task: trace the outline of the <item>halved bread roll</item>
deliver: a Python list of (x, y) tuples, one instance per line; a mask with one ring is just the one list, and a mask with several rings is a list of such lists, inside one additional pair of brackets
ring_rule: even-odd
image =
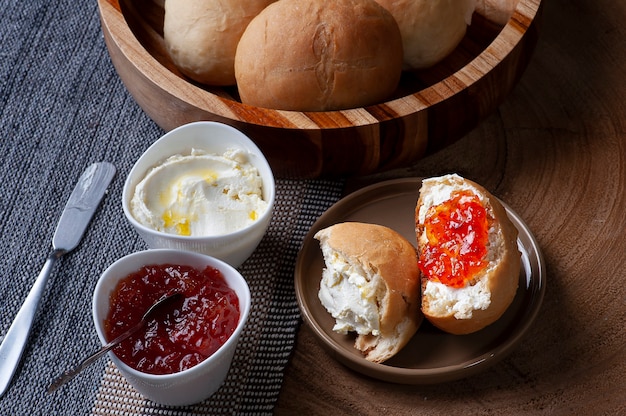
[(339, 333), (356, 332), (355, 348), (361, 351), (367, 360), (378, 363), (385, 361), (402, 349), (415, 333), (423, 318), (420, 309), (420, 284), (416, 250), (411, 243), (395, 231), (380, 225), (352, 222), (335, 224), (317, 232), (314, 237), (319, 240), (325, 262), (325, 267), (320, 285), (319, 296), (320, 301), (337, 322), (333, 329)]
[(512, 302), (518, 287), (521, 257), (517, 244), (517, 231), (500, 202), (480, 185), (454, 174), (423, 180), (415, 215), (419, 262), (422, 282), (422, 313), (433, 325), (451, 334), (468, 334), (484, 328), (499, 319)]

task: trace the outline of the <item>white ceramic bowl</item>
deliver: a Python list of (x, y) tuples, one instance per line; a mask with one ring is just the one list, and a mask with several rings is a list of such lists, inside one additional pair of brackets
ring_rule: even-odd
[[(258, 245), (266, 231), (271, 219), (275, 197), (275, 181), (270, 165), (256, 144), (240, 131), (230, 126), (215, 122), (201, 121), (183, 125), (167, 133), (151, 145), (137, 161), (131, 170), (124, 185), (122, 200), (123, 209), (126, 217), (150, 248), (169, 248), (192, 251), (210, 255), (237, 267), (249, 257)], [(130, 210), (130, 203), (136, 186), (144, 177), (151, 168), (173, 155), (190, 153), (192, 149), (201, 149), (208, 153), (220, 155), (235, 147), (248, 151), (250, 161), (258, 170), (263, 182), (263, 198), (268, 204), (268, 209), (253, 224), (231, 233), (217, 236), (196, 237), (192, 236), (180, 236), (157, 231), (143, 225), (134, 218)]]
[(193, 367), (178, 373), (163, 375), (154, 375), (141, 372), (125, 364), (111, 351), (108, 354), (121, 373), (140, 394), (157, 403), (175, 406), (189, 405), (206, 399), (217, 391), (227, 376), (240, 335), (250, 313), (251, 299), (249, 288), (245, 280), (236, 269), (222, 261), (199, 253), (166, 249), (156, 249), (133, 253), (116, 261), (103, 272), (95, 288), (92, 306), (94, 324), (99, 338), (102, 344), (106, 343), (103, 328), (103, 323), (109, 309), (109, 297), (119, 280), (136, 271), (145, 265), (170, 263), (191, 266), (200, 270), (210, 266), (220, 270), (229, 286), (237, 293), (240, 305), (240, 320), (234, 332), (222, 347), (205, 360)]

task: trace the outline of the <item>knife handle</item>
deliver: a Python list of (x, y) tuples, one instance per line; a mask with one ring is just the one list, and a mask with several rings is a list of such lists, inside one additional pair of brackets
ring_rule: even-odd
[(29, 293), (9, 329), (5, 335), (0, 346), (0, 398), (5, 393), (20, 362), (22, 354), (25, 348), (38, 307), (41, 298), (49, 276), (57, 259), (61, 257), (65, 252), (64, 250), (54, 250), (48, 257), (38, 277), (35, 281)]

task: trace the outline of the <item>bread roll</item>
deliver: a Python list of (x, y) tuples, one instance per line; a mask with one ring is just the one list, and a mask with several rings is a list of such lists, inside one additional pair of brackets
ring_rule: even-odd
[(306, 111), (327, 111), (360, 107), (381, 102), (391, 95), (399, 83), (402, 67), (402, 42), (398, 27), (392, 16), (373, 0), (281, 0), (269, 6), (250, 22), (239, 42), (235, 60), (235, 73), (241, 101), (254, 106), (283, 110)]
[(398, 233), (384, 226), (346, 221), (316, 232), (315, 238), (319, 240), (326, 264), (320, 286), (319, 297), (322, 304), (336, 320), (334, 330), (340, 333), (357, 332), (355, 347), (361, 351), (367, 360), (378, 363), (385, 361), (400, 351), (415, 333), (423, 318), (419, 309), (420, 301), (419, 270), (417, 266), (417, 255), (414, 246)]
[(415, 215), (419, 262), (422, 278), (422, 312), (431, 323), (444, 331), (454, 334), (468, 334), (479, 330), (498, 320), (512, 302), (518, 286), (521, 257), (517, 244), (517, 230), (508, 217), (501, 203), (481, 186), (457, 175), (448, 175), (423, 180)]
[(520, 0), (476, 0), (476, 12), (493, 22), (501, 25), (505, 25), (511, 17), (519, 1)]
[(234, 62), (236, 48), (241, 35), (253, 17), (275, 0), (195, 0), (191, 1), (177, 0), (166, 0), (164, 4), (165, 13), (163, 26), (165, 46), (174, 64), (183, 74), (200, 83), (219, 86), (235, 85)]
[(427, 68), (439, 62), (453, 51), (463, 38), (470, 23), (476, 0), (375, 0), (392, 13), (399, 26), (402, 37), (404, 52), (404, 70)]

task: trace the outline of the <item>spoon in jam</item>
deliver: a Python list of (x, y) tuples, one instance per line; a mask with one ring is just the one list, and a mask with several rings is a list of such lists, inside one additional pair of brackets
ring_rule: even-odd
[(177, 292), (169, 295), (165, 295), (151, 306), (143, 315), (140, 321), (121, 334), (113, 340), (106, 344), (99, 350), (86, 358), (73, 368), (64, 372), (59, 376), (55, 380), (48, 388), (49, 393), (54, 391), (72, 379), (85, 368), (100, 358), (110, 350), (129, 337), (144, 327), (144, 325), (161, 312), (171, 307), (177, 302), (185, 298), (182, 293)]

